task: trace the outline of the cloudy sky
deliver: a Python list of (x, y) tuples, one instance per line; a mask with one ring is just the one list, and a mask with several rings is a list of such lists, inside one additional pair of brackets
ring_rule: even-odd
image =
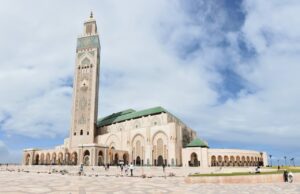
[(100, 117), (115, 112), (130, 108), (138, 110), (156, 106), (163, 106), (198, 132), (198, 136), (208, 141), (210, 147), (252, 149), (266, 151), (273, 156), (273, 163), (283, 162), (283, 156), (296, 157), (296, 161), (300, 164), (300, 85), (300, 2), (296, 0), (276, 0), (272, 1), (250, 0), (173, 0), (169, 1), (159, 0), (146, 1), (136, 0), (125, 1), (109, 0), (94, 1), (54, 0), (39, 1), (35, 0), (2, 0), (0, 10), (0, 131), (0, 162), (20, 162), (23, 149), (31, 147), (48, 148), (61, 144), (69, 134), (73, 76), (74, 72), (76, 39), (81, 33), (84, 21), (92, 9), (97, 22), (102, 46), (101, 55), (100, 101), (99, 110)]

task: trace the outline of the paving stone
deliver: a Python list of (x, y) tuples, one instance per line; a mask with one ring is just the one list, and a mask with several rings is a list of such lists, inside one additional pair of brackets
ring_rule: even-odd
[(218, 194), (230, 194), (234, 193), (245, 194), (269, 194), (300, 194), (300, 183), (291, 183), (245, 184), (186, 184), (184, 181), (184, 177), (156, 177), (150, 178), (132, 177), (122, 176), (124, 177), (106, 176), (102, 175), (97, 177), (95, 176), (77, 176), (54, 174), (41, 173), (31, 172), (27, 173), (14, 171), (10, 172), (0, 169), (0, 193), (9, 193), (28, 194), (40, 193), (49, 194), (53, 193), (58, 194), (83, 194), (114, 193), (118, 194), (145, 193), (195, 193)]

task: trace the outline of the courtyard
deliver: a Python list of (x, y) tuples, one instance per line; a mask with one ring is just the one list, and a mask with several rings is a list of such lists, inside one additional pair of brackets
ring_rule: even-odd
[[(108, 172), (103, 169), (86, 169), (86, 173), (85, 176), (79, 176), (73, 173), (62, 174), (53, 172), (49, 174), (49, 167), (30, 168), (22, 169), (24, 171), (18, 171), (21, 166), (10, 167), (7, 169), (2, 165), (0, 173), (0, 193), (13, 193), (20, 194), (36, 193), (75, 194), (85, 194), (108, 193), (195, 193), (218, 194), (227, 193), (231, 194), (235, 193), (244, 194), (251, 194), (249, 193), (262, 194), (270, 193), (274, 194), (278, 193), (293, 194), (300, 193), (300, 183), (285, 183), (251, 184), (188, 184), (184, 182), (185, 175), (184, 172), (187, 171), (183, 168), (173, 169), (172, 170), (167, 168), (167, 174), (171, 171), (177, 175), (175, 177), (163, 176), (160, 168), (143, 168), (145, 169), (137, 168), (134, 177), (122, 176), (119, 173), (118, 168), (112, 167)], [(144, 178), (139, 177), (142, 170), (148, 174), (151, 170), (156, 176), (151, 176)], [(52, 167), (52, 171), (58, 170), (58, 168)]]

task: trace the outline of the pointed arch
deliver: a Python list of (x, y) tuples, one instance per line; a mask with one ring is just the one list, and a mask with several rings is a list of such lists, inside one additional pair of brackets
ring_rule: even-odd
[(109, 135), (105, 142), (105, 145), (109, 145), (110, 147), (112, 146), (116, 149), (120, 149), (120, 145), (119, 147), (121, 141), (120, 140), (117, 136), (118, 135), (112, 134), (110, 135)]
[(153, 150), (152, 152), (153, 164), (156, 165), (161, 165), (164, 163), (165, 165), (168, 164), (168, 137), (165, 132), (164, 132), (160, 130), (153, 134), (152, 139)]
[(85, 57), (81, 62), (82, 65), (90, 65), (91, 63), (91, 59), (90, 61), (89, 57)]

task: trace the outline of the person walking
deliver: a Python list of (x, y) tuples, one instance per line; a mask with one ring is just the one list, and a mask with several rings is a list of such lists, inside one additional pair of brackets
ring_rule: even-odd
[(285, 169), (283, 174), (284, 182), (288, 182), (288, 171)]
[(125, 167), (125, 173), (127, 177), (128, 175), (128, 164), (126, 162)]
[(121, 164), (120, 167), (121, 171), (121, 175), (123, 175), (123, 164)]
[(293, 173), (292, 172), (288, 172), (287, 177), (289, 183), (292, 183), (293, 181)]
[(131, 174), (132, 177), (133, 175), (133, 171), (134, 167), (132, 163), (132, 161), (129, 167)]
[(162, 165), (163, 169), (163, 173), (165, 173), (165, 169), (166, 165), (163, 163)]
[(79, 175), (82, 175), (83, 173), (83, 164), (81, 164), (80, 167), (79, 171)]

